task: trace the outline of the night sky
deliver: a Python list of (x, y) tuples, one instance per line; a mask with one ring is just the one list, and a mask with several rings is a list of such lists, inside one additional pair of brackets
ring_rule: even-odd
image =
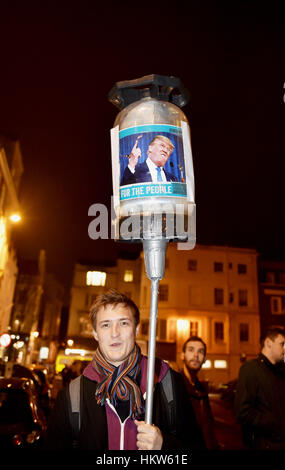
[(136, 78), (153, 73), (179, 77), (190, 93), (190, 102), (183, 109), (190, 123), (194, 164), (197, 213), (197, 243), (253, 247), (266, 256), (285, 260), (285, 219), (284, 215), (285, 171), (285, 142), (284, 135), (285, 113), (285, 47), (284, 12), (277, 3), (239, 2), (189, 1), (186, 8), (183, 2), (105, 2), (23, 2), (8, 2), (0, 8), (0, 133), (20, 139), (24, 168), (20, 197), (24, 220), (14, 233), (18, 255), (25, 258), (36, 258), (41, 247), (47, 251), (48, 270), (67, 286), (71, 280), (74, 264), (77, 259), (88, 259), (96, 262), (113, 261), (121, 248), (135, 253), (139, 246), (122, 245), (112, 241), (93, 241), (88, 238), (88, 209), (91, 204), (100, 203), (110, 206), (112, 187), (110, 133), (118, 110), (108, 101), (108, 93), (117, 81)]

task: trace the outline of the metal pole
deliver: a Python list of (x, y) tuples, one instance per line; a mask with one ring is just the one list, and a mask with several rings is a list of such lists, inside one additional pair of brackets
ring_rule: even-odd
[(145, 422), (148, 424), (152, 424), (153, 392), (155, 362), (156, 340), (157, 310), (159, 281), (164, 277), (165, 257), (167, 245), (167, 239), (161, 239), (157, 240), (144, 240), (143, 242), (145, 265), (146, 273), (151, 282), (151, 294), (150, 317), (149, 343), (148, 348), (147, 388), (146, 393), (146, 405)]
[(147, 381), (146, 400), (146, 404), (145, 421), (148, 425), (152, 423), (153, 394), (155, 363), (156, 339), (157, 313), (158, 289), (159, 283), (159, 279), (151, 280), (151, 294), (150, 317), (150, 329), (149, 334), (148, 357)]

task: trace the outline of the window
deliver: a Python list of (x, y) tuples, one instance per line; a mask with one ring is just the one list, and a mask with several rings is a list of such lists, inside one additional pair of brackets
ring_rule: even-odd
[(229, 303), (233, 303), (234, 301), (234, 293), (230, 292), (229, 295)]
[(133, 271), (131, 270), (125, 270), (124, 275), (124, 282), (133, 282)]
[(214, 363), (214, 368), (219, 369), (226, 369), (227, 367), (227, 361), (225, 360), (215, 360)]
[(161, 301), (168, 301), (168, 286), (167, 284), (163, 284), (159, 286), (159, 291), (158, 300)]
[(233, 267), (232, 262), (229, 262), (228, 264), (228, 268), (231, 269), (232, 269), (232, 265)]
[(223, 341), (224, 339), (224, 326), (223, 322), (215, 322), (215, 329), (214, 327), (215, 335), (215, 340), (218, 341)]
[(90, 285), (94, 286), (105, 286), (106, 280), (106, 272), (94, 271), (88, 271), (86, 275), (86, 283), (89, 287)]
[[(279, 296), (272, 296), (271, 299), (271, 313), (274, 314), (280, 314), (284, 313), (284, 303), (285, 297)], [(281, 304), (283, 303), (283, 305)], [(283, 299), (283, 302), (282, 301)]]
[(248, 294), (247, 290), (243, 289), (241, 289), (238, 291), (239, 299), (239, 306), (247, 306), (248, 304)]
[(249, 325), (246, 323), (241, 323), (240, 326), (239, 331), (240, 329), (240, 342), (248, 342), (249, 338)]
[(279, 283), (281, 284), (285, 284), (285, 272), (280, 272), (279, 275)]
[(189, 259), (188, 262), (188, 270), (191, 271), (197, 271), (197, 260), (191, 259)]
[(275, 282), (275, 273), (273, 272), (266, 272), (266, 283), (274, 284)]
[(214, 272), (223, 272), (223, 263), (221, 262), (214, 262)]
[(224, 303), (224, 290), (220, 288), (215, 288), (214, 293), (214, 299), (215, 305), (223, 305)]
[(148, 335), (149, 325), (149, 320), (142, 320), (141, 323), (141, 335), (146, 336)]
[(199, 334), (199, 326), (198, 321), (190, 321), (190, 336), (198, 336)]
[(211, 360), (207, 359), (203, 365), (202, 364), (202, 369), (210, 369), (212, 367), (212, 363)]
[(247, 272), (247, 265), (245, 264), (238, 264), (238, 274), (246, 274)]
[(189, 321), (181, 318), (177, 320), (177, 329), (180, 334), (183, 333), (184, 337), (185, 335), (189, 336)]

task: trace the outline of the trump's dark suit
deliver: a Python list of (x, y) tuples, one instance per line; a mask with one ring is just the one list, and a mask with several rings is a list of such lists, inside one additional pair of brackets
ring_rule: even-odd
[[(121, 186), (131, 184), (146, 182), (152, 182), (152, 177), (150, 171), (146, 162), (142, 162), (144, 163), (139, 164), (135, 167), (135, 171), (133, 174), (127, 166), (124, 171), (123, 176), (121, 180)], [(172, 174), (168, 172), (163, 168), (167, 181), (172, 182), (177, 182), (177, 178)]]

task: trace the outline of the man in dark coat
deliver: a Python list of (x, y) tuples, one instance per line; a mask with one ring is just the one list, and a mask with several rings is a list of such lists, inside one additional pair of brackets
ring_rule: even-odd
[(210, 450), (218, 449), (218, 445), (214, 428), (214, 420), (211, 409), (207, 390), (204, 384), (198, 379), (197, 375), (206, 359), (206, 344), (199, 336), (192, 336), (183, 344), (182, 357), (184, 364), (182, 374), (184, 379), (190, 400), (195, 412), (196, 418), (199, 425), (203, 432), (204, 439), (207, 447)]
[(129, 156), (129, 165), (125, 168), (121, 182), (121, 186), (131, 184), (146, 182), (176, 182), (177, 180), (176, 176), (166, 171), (164, 167), (174, 148), (174, 146), (168, 137), (158, 135), (151, 141), (147, 152), (148, 156), (146, 160), (142, 163), (138, 164), (138, 159), (141, 158), (141, 150), (138, 146), (138, 139), (137, 139), (130, 155)]
[(284, 329), (272, 327), (267, 330), (261, 339), (261, 352), (257, 358), (244, 363), (240, 368), (235, 401), (236, 414), (239, 421), (242, 425), (244, 443), (249, 447), (255, 449), (281, 449), (285, 450), (285, 395), (284, 356), (285, 333)]
[[(192, 407), (188, 403), (187, 394), (182, 377), (176, 372), (171, 370), (165, 362), (158, 360), (156, 366), (153, 415), (153, 425), (144, 423), (144, 410), (147, 373), (147, 358), (141, 355), (140, 348), (136, 345), (135, 340), (139, 325), (139, 311), (132, 300), (113, 289), (98, 297), (91, 309), (91, 318), (95, 338), (98, 342), (98, 348), (92, 361), (85, 369), (81, 378), (81, 427), (76, 439), (78, 448), (101, 451), (110, 450), (156, 450), (204, 448), (204, 442), (198, 427)], [(74, 439), (69, 413), (70, 404), (68, 390), (59, 391), (52, 418), (49, 423), (46, 442), (46, 449), (57, 449), (72, 448)], [(165, 379), (171, 384), (172, 396), (171, 402), (167, 400), (164, 387)]]

